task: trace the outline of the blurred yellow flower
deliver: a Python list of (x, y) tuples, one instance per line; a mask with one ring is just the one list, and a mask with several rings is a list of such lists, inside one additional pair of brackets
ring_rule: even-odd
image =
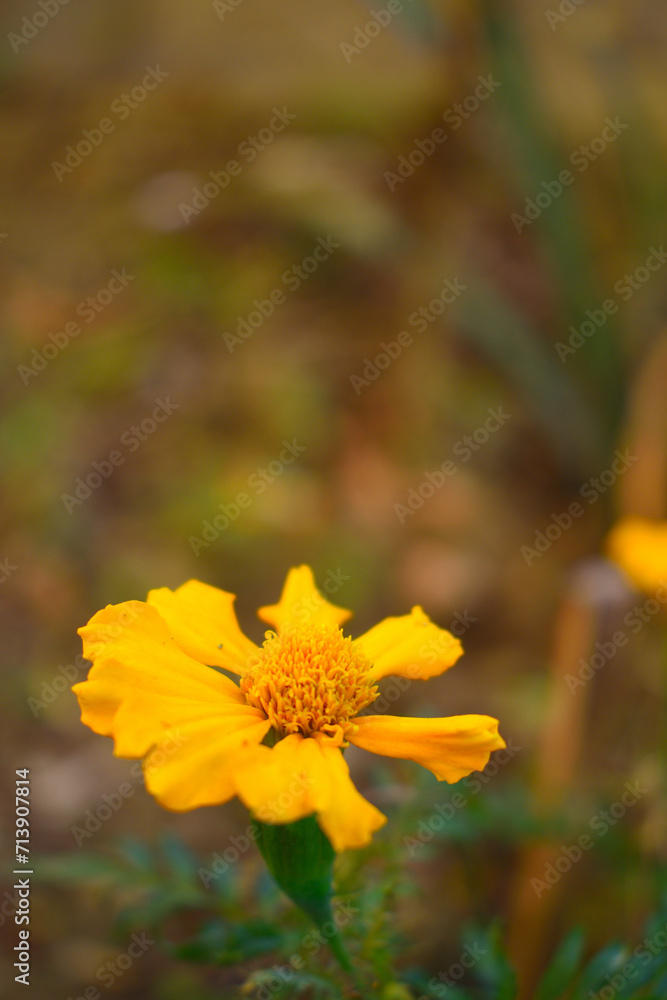
[(635, 585), (644, 591), (653, 592), (667, 581), (667, 521), (658, 521), (637, 517), (625, 517), (618, 522), (609, 533), (606, 543), (607, 555), (620, 566)]
[[(359, 714), (378, 698), (377, 680), (391, 674), (414, 679), (432, 678), (452, 666), (463, 652), (459, 640), (433, 624), (418, 606), (408, 615), (386, 619), (355, 640), (344, 636), (340, 626), (352, 613), (329, 603), (316, 589), (311, 569), (304, 565), (289, 571), (279, 603), (259, 609), (259, 617), (273, 627), (260, 648), (241, 632), (233, 609), (234, 595), (192, 579), (174, 591), (164, 588), (151, 591), (146, 602), (132, 601), (102, 609), (80, 630), (85, 656), (94, 662), (87, 680), (73, 686), (82, 710), (82, 721), (97, 733), (113, 737), (117, 757), (144, 758), (145, 786), (165, 808), (180, 811), (221, 803), (237, 795), (260, 821), (285, 824), (313, 814), (337, 851), (366, 844), (386, 818), (355, 789), (341, 749), (349, 743), (383, 755), (414, 760), (431, 770), (439, 780), (454, 782), (487, 764), (491, 751), (505, 746), (495, 719), (480, 714), (434, 719)], [(236, 683), (213, 667), (240, 677)]]

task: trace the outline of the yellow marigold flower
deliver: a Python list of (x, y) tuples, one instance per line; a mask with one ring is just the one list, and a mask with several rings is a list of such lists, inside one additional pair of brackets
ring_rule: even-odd
[(606, 543), (607, 555), (620, 566), (635, 585), (643, 591), (655, 592), (667, 579), (667, 521), (656, 521), (644, 518), (628, 516), (620, 520), (609, 533)]
[[(340, 627), (352, 613), (328, 602), (317, 590), (309, 566), (290, 569), (279, 603), (259, 609), (259, 617), (273, 627), (260, 648), (241, 632), (233, 609), (234, 595), (193, 579), (174, 591), (164, 588), (151, 591), (146, 602), (132, 601), (105, 608), (80, 630), (85, 656), (94, 662), (86, 681), (73, 686), (82, 710), (82, 721), (97, 733), (113, 737), (117, 757), (144, 758), (146, 787), (164, 807), (178, 811), (225, 802), (237, 795), (260, 821), (285, 824), (313, 814), (337, 851), (366, 844), (386, 819), (354, 787), (341, 748), (349, 743), (383, 755), (414, 760), (431, 770), (438, 779), (453, 782), (486, 765), (492, 751), (505, 746), (495, 719), (480, 714), (434, 719), (361, 714), (378, 696), (377, 680), (392, 674), (419, 680), (435, 676), (452, 666), (463, 652), (458, 639), (432, 623), (418, 606), (405, 616), (388, 618), (354, 640), (344, 636)], [(222, 668), (240, 677), (238, 684), (211, 667)], [(262, 744), (271, 730), (274, 746)]]

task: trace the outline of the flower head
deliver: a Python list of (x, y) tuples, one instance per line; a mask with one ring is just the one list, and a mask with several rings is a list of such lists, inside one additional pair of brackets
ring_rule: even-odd
[[(342, 750), (350, 743), (386, 756), (410, 759), (430, 769), (438, 779), (453, 782), (486, 765), (491, 752), (504, 746), (496, 720), (481, 714), (435, 719), (362, 714), (378, 697), (377, 681), (391, 674), (418, 680), (436, 676), (454, 664), (463, 652), (457, 638), (433, 624), (418, 606), (408, 615), (387, 619), (353, 640), (340, 629), (351, 613), (328, 602), (317, 590), (310, 568), (303, 566), (290, 570), (279, 603), (259, 609), (259, 616), (272, 627), (260, 648), (242, 633), (233, 610), (234, 596), (193, 579), (173, 592), (167, 588), (150, 591), (146, 602), (130, 601), (100, 610), (81, 631), (85, 656), (94, 662), (86, 681), (73, 686), (82, 710), (82, 721), (97, 733), (113, 737), (117, 757), (143, 758), (146, 786), (162, 805), (177, 812), (219, 803), (238, 795), (261, 822), (288, 823), (313, 814), (337, 851), (366, 844), (386, 818), (354, 788)], [(238, 677), (236, 684), (221, 669)]]
[(627, 516), (616, 523), (607, 537), (606, 546), (609, 557), (621, 567), (629, 578), (639, 589), (653, 593), (667, 581), (667, 521), (656, 521), (645, 518)]
[(280, 737), (298, 733), (305, 737), (324, 732), (339, 744), (354, 728), (353, 718), (377, 698), (378, 688), (370, 677), (371, 662), (349, 637), (344, 637), (340, 627), (333, 625), (296, 625), (286, 622), (279, 632), (268, 632), (259, 658), (241, 678), (240, 686), (249, 704), (262, 709)]

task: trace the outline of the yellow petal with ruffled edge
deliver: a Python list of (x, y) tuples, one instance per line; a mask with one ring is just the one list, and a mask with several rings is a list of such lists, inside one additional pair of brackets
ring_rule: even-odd
[(235, 595), (196, 580), (190, 580), (174, 591), (165, 587), (152, 590), (148, 593), (147, 603), (157, 608), (176, 642), (185, 653), (202, 663), (227, 669), (239, 675), (245, 673), (247, 666), (257, 661), (260, 649), (241, 631), (233, 608)]
[(375, 680), (390, 675), (404, 676), (413, 679), (427, 679), (442, 673), (453, 665), (463, 653), (461, 642), (449, 632), (436, 626), (419, 606), (415, 606), (409, 615), (387, 618), (353, 641), (374, 664), (369, 676)]
[[(82, 722), (98, 733), (113, 737), (121, 743), (127, 756), (140, 756), (164, 730), (165, 725), (172, 725), (194, 713), (215, 707), (222, 713), (248, 707), (239, 688), (227, 677), (187, 656), (172, 639), (167, 626), (155, 608), (143, 602), (133, 601), (118, 605), (111, 605), (96, 614), (79, 632), (83, 641), (83, 654), (94, 663), (86, 680), (73, 686), (82, 710)], [(253, 710), (261, 720), (263, 714)], [(124, 712), (118, 711), (127, 703)]]
[(620, 520), (611, 530), (606, 541), (606, 550), (609, 557), (620, 566), (635, 585), (644, 591), (655, 592), (660, 586), (664, 589), (667, 579), (667, 521), (657, 521), (636, 517), (627, 517)]
[(251, 724), (266, 721), (266, 715), (260, 710), (247, 705), (213, 699), (208, 702), (178, 698), (162, 697), (151, 694), (131, 694), (117, 710), (112, 725), (115, 744), (114, 755), (120, 757), (134, 758), (143, 757), (153, 747), (162, 740), (166, 731), (192, 722), (210, 720), (215, 723), (218, 733), (230, 733)]
[(340, 749), (334, 746), (332, 742), (316, 736), (314, 741), (319, 744), (322, 753), (324, 768), (323, 780), (327, 780), (331, 793), (329, 804), (318, 812), (318, 822), (337, 852), (350, 848), (358, 848), (370, 843), (373, 833), (386, 823), (386, 817), (357, 791), (350, 777), (349, 768)]
[(279, 602), (273, 605), (260, 608), (257, 613), (260, 619), (278, 628), (287, 623), (298, 625), (340, 625), (352, 616), (352, 612), (332, 604), (317, 590), (312, 570), (306, 564), (292, 569), (288, 572)]
[(347, 738), (355, 745), (379, 755), (412, 760), (432, 771), (438, 779), (453, 783), (476, 770), (482, 770), (487, 764), (492, 751), (507, 746), (498, 732), (498, 720), (484, 715), (465, 715), (445, 718), (405, 718), (390, 716), (358, 716), (354, 721), (359, 729)]
[(238, 795), (259, 820), (268, 823), (290, 823), (313, 813), (327, 799), (327, 793), (319, 781), (319, 754), (314, 740), (295, 734), (282, 739), (273, 747), (259, 746), (235, 759), (233, 768)]
[(289, 823), (316, 812), (319, 824), (336, 851), (362, 846), (370, 842), (373, 832), (386, 823), (386, 818), (359, 793), (350, 779), (348, 766), (339, 747), (328, 737), (303, 737), (295, 733), (280, 741), (272, 748), (260, 746), (243, 753), (233, 763), (234, 778), (239, 796), (258, 819), (267, 823)]
[(235, 719), (235, 728), (231, 731), (220, 724), (220, 720), (212, 716), (206, 718), (194, 719), (165, 731), (162, 739), (145, 759), (143, 766), (146, 788), (165, 808), (179, 812), (227, 801), (236, 794), (232, 760), (242, 754), (245, 747), (250, 753), (264, 737), (270, 727), (268, 720), (259, 721), (248, 718), (242, 723)]

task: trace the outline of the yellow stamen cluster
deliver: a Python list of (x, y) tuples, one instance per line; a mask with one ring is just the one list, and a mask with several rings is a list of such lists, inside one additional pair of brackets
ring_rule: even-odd
[(335, 625), (292, 625), (286, 624), (276, 633), (268, 632), (259, 659), (242, 679), (240, 685), (249, 704), (262, 709), (281, 736), (299, 733), (306, 736), (320, 731), (343, 742), (354, 727), (350, 720), (377, 697), (378, 689), (369, 677), (371, 663)]

